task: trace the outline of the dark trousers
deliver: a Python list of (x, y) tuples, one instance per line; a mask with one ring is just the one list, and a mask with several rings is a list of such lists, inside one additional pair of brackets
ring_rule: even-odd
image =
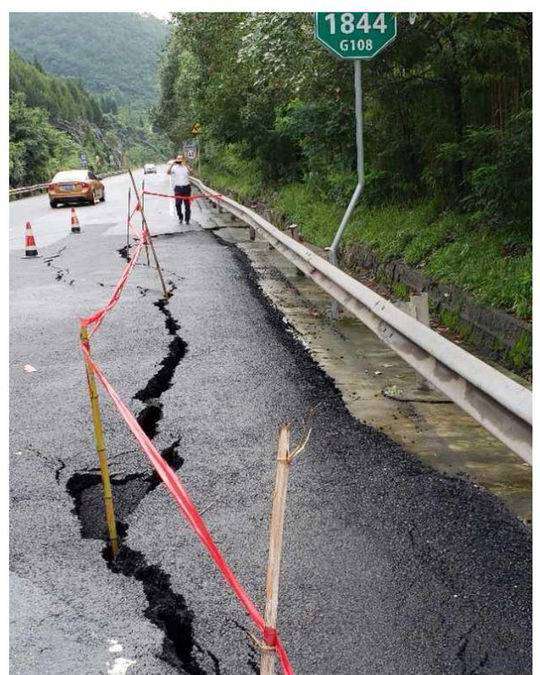
[[(184, 204), (185, 216), (186, 223), (189, 223), (191, 213), (190, 200), (188, 199), (185, 200), (176, 198), (176, 208), (179, 220), (182, 221), (183, 219), (182, 208), (182, 204)], [(180, 195), (187, 196), (191, 196), (191, 184), (186, 186), (175, 186), (174, 188), (175, 196), (178, 197)]]

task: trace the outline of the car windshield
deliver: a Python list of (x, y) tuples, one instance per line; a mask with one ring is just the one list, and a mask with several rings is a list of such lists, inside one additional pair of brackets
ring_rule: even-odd
[(88, 171), (80, 170), (73, 170), (71, 171), (64, 171), (57, 173), (54, 177), (51, 182), (55, 183), (59, 182), (80, 181), (88, 180)]

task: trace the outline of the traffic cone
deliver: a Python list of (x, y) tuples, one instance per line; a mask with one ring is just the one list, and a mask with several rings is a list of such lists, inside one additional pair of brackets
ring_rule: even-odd
[(30, 221), (26, 222), (25, 245), (25, 258), (32, 257), (38, 257), (38, 251), (36, 245), (35, 239), (33, 234)]
[(74, 208), (72, 206), (71, 211), (71, 232), (74, 233), (80, 233), (81, 231), (79, 222)]

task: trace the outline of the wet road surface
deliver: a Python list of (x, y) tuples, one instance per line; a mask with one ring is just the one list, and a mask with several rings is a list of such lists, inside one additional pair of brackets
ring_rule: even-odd
[[(335, 388), (259, 290), (257, 280), (243, 254), (197, 224), (208, 216), (204, 206), (194, 206), (192, 226), (180, 227), (170, 213), (169, 202), (149, 197), (145, 206), (172, 299), (161, 302), (157, 275), (140, 260), (119, 304), (92, 341), (92, 354), (164, 456), (180, 475), (230, 564), (260, 608), (264, 600), (265, 564), (277, 427), (290, 420), (298, 435), (309, 407), (316, 406), (310, 445), (292, 469), (287, 509), (279, 628), (297, 673), (526, 673), (531, 671), (531, 532), (490, 495), (469, 482), (432, 472), (384, 436), (352, 419)], [(82, 235), (69, 234), (69, 209), (49, 210), (45, 195), (12, 203), (10, 220), (11, 274), (11, 668), (13, 673), (249, 673), (257, 670), (258, 657), (245, 633), (250, 624), (104, 394), (101, 399), (117, 514), (125, 544), (114, 562), (107, 556), (101, 494), (82, 360), (77, 344), (77, 319), (105, 304), (125, 262), (126, 176), (106, 180), (107, 202), (78, 210)], [(32, 219), (41, 259), (23, 261), (24, 221)], [(147, 176), (149, 187), (166, 188), (165, 176)]]

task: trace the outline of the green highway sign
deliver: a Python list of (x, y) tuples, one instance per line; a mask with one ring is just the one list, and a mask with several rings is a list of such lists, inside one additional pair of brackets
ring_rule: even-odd
[(395, 13), (359, 12), (343, 12), (339, 13), (317, 12), (315, 16), (315, 37), (332, 52), (343, 59), (372, 59), (397, 36), (397, 22)]

